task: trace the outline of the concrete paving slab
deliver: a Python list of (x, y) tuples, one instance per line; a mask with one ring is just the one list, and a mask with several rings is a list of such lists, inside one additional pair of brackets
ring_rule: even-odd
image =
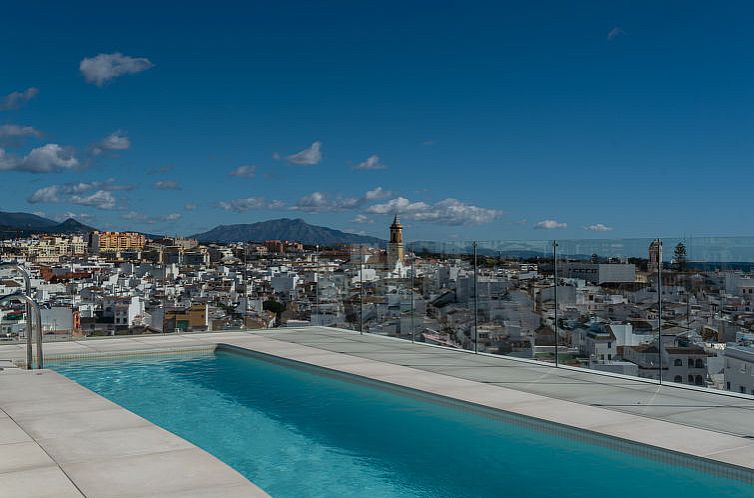
[[(722, 451), (747, 448), (754, 443), (739, 437), (711, 431), (699, 430), (661, 420), (639, 419), (630, 424), (624, 422), (593, 426), (591, 429), (645, 444), (666, 448), (672, 448), (676, 451), (693, 455), (706, 456)], [(747, 466), (751, 466), (753, 462), (749, 461)]]
[[(255, 491), (240, 474), (235, 473), (235, 480), (229, 468), (213, 457), (198, 448), (194, 448), (147, 455), (142, 455), (88, 462), (60, 465), (86, 496), (95, 496), (101, 498), (124, 498), (140, 496), (162, 496), (170, 493), (177, 494), (193, 490), (238, 485), (246, 485), (250, 496), (267, 496), (260, 490), (254, 495)], [(106, 476), (102, 474), (102, 469), (107, 469)]]
[[(735, 434), (743, 437), (754, 438), (754, 418), (748, 410), (726, 407), (713, 407), (681, 412), (663, 416), (664, 420), (680, 423), (686, 425), (698, 425), (702, 424), (714, 430), (721, 432)], [(727, 421), (734, 418), (740, 421), (734, 428)]]
[(0, 412), (0, 444), (8, 444), (33, 441), (29, 434), (28, 434), (18, 426), (16, 422), (2, 412)]
[(83, 432), (36, 440), (58, 464), (97, 461), (115, 458), (194, 448), (192, 444), (154, 425), (147, 425), (140, 427)]
[(79, 498), (84, 497), (58, 466), (49, 466), (48, 467), (38, 468), (0, 474), (0, 490), (2, 490), (2, 496), (17, 498)]
[(54, 465), (53, 461), (37, 443), (32, 440), (23, 442), (0, 444), (0, 473), (6, 473), (47, 466)]
[(38, 440), (75, 435), (86, 433), (119, 429), (126, 429), (153, 425), (150, 422), (120, 407), (95, 410), (66, 413), (64, 423), (57, 416), (41, 415), (34, 415), (18, 418), (23, 424), (25, 433)]

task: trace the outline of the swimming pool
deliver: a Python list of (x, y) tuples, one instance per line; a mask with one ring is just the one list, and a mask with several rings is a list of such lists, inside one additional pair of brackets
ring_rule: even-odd
[(334, 376), (229, 351), (221, 350), (187, 355), (138, 357), (113, 360), (91, 359), (52, 363), (49, 367), (215, 455), (275, 497), (412, 497), (561, 496), (664, 496), (680, 493), (685, 497), (752, 496), (754, 489), (745, 483), (679, 467), (509, 423), (488, 416)]

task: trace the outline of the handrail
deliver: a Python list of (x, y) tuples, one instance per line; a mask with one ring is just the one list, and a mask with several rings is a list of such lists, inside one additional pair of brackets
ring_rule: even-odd
[(36, 323), (38, 332), (36, 338), (37, 353), (36, 357), (38, 370), (43, 368), (42, 329), (41, 313), (38, 305), (35, 300), (31, 297), (31, 281), (27, 270), (19, 264), (14, 262), (8, 263), (0, 263), (0, 269), (9, 269), (18, 271), (24, 279), (26, 295), (19, 292), (0, 297), (0, 302), (14, 298), (19, 298), (25, 302), (27, 313), (27, 369), (32, 369), (32, 350), (33, 332), (34, 320)]

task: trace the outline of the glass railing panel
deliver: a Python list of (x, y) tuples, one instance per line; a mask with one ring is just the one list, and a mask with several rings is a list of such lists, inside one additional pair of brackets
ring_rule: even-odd
[[(172, 334), (219, 330), (264, 330), (277, 327), (325, 326), (492, 354), (529, 358), (554, 364), (685, 384), (752, 393), (754, 375), (739, 375), (733, 355), (754, 357), (750, 348), (754, 341), (754, 237), (714, 237), (662, 236), (662, 255), (651, 238), (609, 239), (546, 240), (451, 241), (406, 243), (403, 255), (389, 254), (384, 247), (291, 247), (284, 253), (266, 252), (251, 244), (233, 244), (212, 248), (213, 260), (203, 265), (162, 264), (146, 261), (60, 261), (52, 265), (29, 262), (34, 295), (42, 306), (44, 342), (82, 340), (138, 334)], [(20, 303), (4, 303), (0, 309), (0, 344), (14, 344), (25, 341), (27, 313)], [(17, 275), (1, 270), (0, 280), (7, 293), (23, 284)], [(204, 322), (189, 316), (205, 310)]]

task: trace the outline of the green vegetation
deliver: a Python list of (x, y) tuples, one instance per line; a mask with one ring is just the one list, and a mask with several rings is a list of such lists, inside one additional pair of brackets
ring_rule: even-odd
[(687, 253), (685, 245), (680, 241), (675, 247), (674, 252), (673, 264), (673, 268), (675, 271), (682, 272), (686, 271), (688, 267)]

